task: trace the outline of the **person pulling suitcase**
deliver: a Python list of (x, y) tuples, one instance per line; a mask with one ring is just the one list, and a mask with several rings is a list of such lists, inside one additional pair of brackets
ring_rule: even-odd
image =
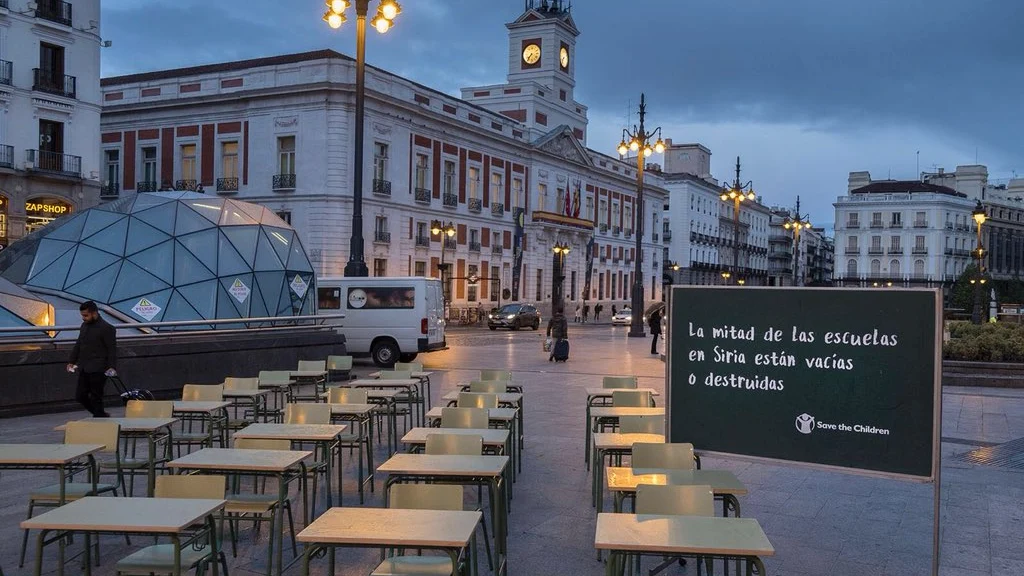
[(563, 312), (560, 308), (555, 313), (549, 321), (547, 328), (547, 336), (553, 338), (554, 342), (551, 348), (551, 352), (549, 356), (549, 361), (566, 361), (568, 354), (568, 343), (567, 339), (568, 327), (568, 323)]

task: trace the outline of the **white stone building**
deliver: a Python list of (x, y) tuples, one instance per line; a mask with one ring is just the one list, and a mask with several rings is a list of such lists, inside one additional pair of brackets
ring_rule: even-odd
[[(654, 239), (666, 192), (655, 174), (648, 179), (643, 214), (636, 214), (635, 165), (585, 148), (586, 109), (572, 100), (576, 29), (568, 10), (555, 1), (528, 9), (510, 26), (508, 85), (466, 89), (463, 100), (376, 68), (368, 66), (363, 208), (366, 261), (372, 275), (438, 276), (441, 262), (451, 265), (453, 307), (488, 307), (510, 299), (539, 304), (546, 315), (552, 298), (555, 242), (568, 243), (563, 289), (570, 309), (580, 302), (586, 281), (588, 243), (593, 239), (590, 304), (628, 301), (638, 219), (643, 219), (643, 282), (646, 301), (661, 299), (661, 244)], [(126, 195), (163, 188), (202, 188), (208, 193), (261, 203), (281, 215), (297, 229), (319, 275), (341, 275), (348, 259), (352, 217), (352, 161), (355, 61), (341, 54), (326, 50), (103, 79), (102, 153), (121, 160), (112, 170)], [(515, 213), (524, 210), (524, 247), (519, 275), (514, 274)], [(457, 233), (442, 253), (440, 238), (429, 231), (434, 220), (455, 225)], [(473, 286), (467, 279), (474, 275), (484, 280)]]
[(834, 243), (826, 236), (825, 228), (815, 227), (801, 229), (798, 242), (793, 229), (784, 227), (787, 219), (794, 220), (799, 217), (806, 220), (807, 216), (789, 208), (771, 207), (768, 260), (769, 264), (769, 286), (828, 286), (832, 282), (834, 266)]
[(0, 249), (58, 217), (97, 204), (100, 199), (100, 185), (105, 180), (97, 151), (100, 129), (100, 0), (7, 0), (0, 3), (0, 175)]

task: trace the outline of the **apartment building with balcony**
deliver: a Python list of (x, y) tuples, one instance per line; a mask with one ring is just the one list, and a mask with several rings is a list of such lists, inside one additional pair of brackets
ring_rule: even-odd
[[(636, 209), (636, 165), (586, 148), (577, 127), (547, 124), (506, 111), (505, 87), (474, 88), (479, 105), (368, 65), (363, 183), (364, 255), (372, 275), (439, 276), (443, 249), (453, 306), (493, 305), (510, 300), (534, 303), (547, 313), (555, 273), (551, 249), (555, 243), (568, 244), (571, 252), (564, 259), (564, 293), (570, 302), (583, 299), (588, 260), (592, 260), (589, 301), (612, 302), (629, 299), (636, 236), (643, 218), (644, 291), (649, 300), (660, 299), (661, 242), (655, 243), (665, 192), (656, 176), (650, 176), (643, 214)], [(318, 275), (341, 275), (348, 258), (352, 219), (352, 166), (355, 60), (341, 53), (324, 50), (103, 79), (102, 153), (124, 196), (162, 189), (202, 189), (215, 203), (219, 197), (234, 197), (263, 204), (296, 228)], [(517, 58), (510, 64), (508, 97), (537, 99), (537, 111), (564, 101), (550, 87), (571, 81), (571, 69), (544, 58), (538, 66)], [(511, 28), (509, 44), (519, 46), (521, 36), (547, 38), (542, 47), (574, 45), (576, 31), (567, 9), (556, 3), (526, 10)], [(454, 225), (457, 234), (444, 240), (430, 232), (434, 222)], [(516, 230), (522, 230), (521, 256), (516, 254)], [(522, 74), (521, 66), (529, 66), (529, 83)], [(471, 285), (471, 275), (483, 280)]]
[(95, 205), (100, 201), (101, 173), (98, 149), (101, 104), (99, 82), (100, 50), (100, 2), (96, 0), (1, 0), (0, 5), (0, 128), (0, 249), (58, 217)]
[(827, 236), (824, 228), (801, 229), (798, 241), (793, 229), (787, 229), (784, 225), (787, 219), (796, 219), (797, 212), (788, 208), (771, 207), (768, 259), (769, 273), (768, 286), (829, 286), (832, 282), (835, 257), (833, 240)]

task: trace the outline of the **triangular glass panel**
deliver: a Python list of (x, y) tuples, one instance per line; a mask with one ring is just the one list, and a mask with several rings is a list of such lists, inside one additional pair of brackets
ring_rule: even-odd
[(217, 260), (217, 248), (219, 240), (218, 230), (214, 228), (178, 237), (177, 240), (212, 270), (216, 270)]
[(258, 286), (267, 312), (266, 316), (276, 316), (278, 305), (282, 292), (288, 289), (285, 285), (284, 276), (283, 272), (257, 272), (255, 275), (255, 282)]
[(215, 279), (184, 286), (178, 286), (176, 289), (199, 314), (201, 319), (215, 319), (217, 315), (216, 307), (218, 287), (218, 283)]
[(313, 269), (305, 253), (301, 243), (296, 235), (292, 240), (286, 269), (290, 271), (296, 271), (312, 273)]
[[(217, 274), (221, 277), (240, 274), (247, 273), (252, 271), (251, 265), (242, 258), (225, 235), (221, 234), (219, 237), (219, 244), (217, 266)], [(222, 228), (221, 232), (227, 230)]]
[(112, 212), (123, 214), (127, 214), (131, 212), (136, 198), (139, 195), (135, 195), (132, 197), (126, 197), (110, 202), (103, 204), (103, 209)]
[(174, 202), (167, 202), (167, 203), (140, 211), (135, 212), (132, 216), (141, 220), (159, 230), (169, 235), (173, 234), (175, 229), (177, 204)]
[(169, 288), (167, 284), (130, 261), (125, 260), (122, 265), (110, 297), (110, 301), (118, 301), (137, 297)]
[(238, 209), (244, 212), (257, 224), (261, 223), (266, 209), (262, 205), (240, 201), (231, 201)]
[(130, 218), (123, 218), (121, 220), (83, 240), (83, 243), (90, 246), (119, 256), (123, 256), (125, 252), (125, 239), (129, 224)]
[(221, 233), (225, 235), (231, 242), (236, 250), (250, 267), (254, 261), (257, 241), (257, 235), (259, 232), (259, 226), (239, 226), (221, 229)]
[[(172, 290), (168, 287), (167, 289), (135, 295), (127, 299), (114, 303), (113, 307), (139, 322), (158, 322), (162, 321)], [(129, 262), (124, 262), (125, 267), (131, 266)], [(146, 318), (143, 313), (152, 318)], [(137, 309), (132, 309), (142, 305)]]
[(27, 281), (28, 274), (34, 260), (34, 253), (27, 251), (11, 259), (10, 263), (4, 262), (0, 263), (0, 277), (16, 284), (23, 284)]
[(109, 212), (97, 207), (90, 209), (87, 213), (87, 219), (81, 233), (81, 238), (86, 238), (96, 233), (109, 227), (118, 221), (127, 217), (124, 214)]
[(253, 282), (252, 287), (253, 292), (250, 296), (249, 301), (250, 305), (249, 312), (250, 317), (256, 318), (269, 316), (265, 301), (261, 292), (259, 284), (257, 282)]
[(224, 198), (204, 198), (183, 200), (181, 203), (190, 207), (197, 213), (201, 215), (213, 224), (218, 224), (221, 219), (221, 213), (223, 206)]
[(176, 242), (174, 253), (174, 284), (180, 286), (206, 280), (213, 279), (216, 275), (208, 268), (188, 249), (180, 243)]
[(69, 286), (77, 283), (100, 270), (121, 259), (121, 257), (84, 245), (80, 245), (78, 249), (65, 281), (65, 286)]
[(184, 203), (177, 203), (177, 217), (174, 232), (176, 236), (180, 236), (194, 232), (211, 228), (216, 224), (201, 216)]
[(220, 278), (220, 286), (222, 290), (226, 291), (234, 302), (236, 308), (242, 316), (249, 316), (248, 312), (255, 298), (253, 278), (251, 274), (241, 274), (228, 277), (224, 277)]
[(76, 250), (72, 249), (65, 252), (49, 265), (37, 273), (34, 273), (29, 279), (27, 284), (34, 287), (47, 288), (57, 290), (62, 290), (70, 267), (73, 261)]
[(129, 260), (135, 264), (168, 284), (174, 284), (173, 270), (174, 258), (174, 243), (171, 239), (162, 243), (130, 256)]
[(29, 280), (51, 265), (56, 260), (74, 248), (76, 244), (72, 242), (44, 238), (39, 241), (33, 265), (28, 275)]
[(282, 263), (287, 262), (291, 244), (293, 237), (293, 231), (289, 229), (264, 226), (263, 231), (267, 235), (278, 254), (279, 259)]
[[(30, 326), (31, 324), (25, 319), (1, 306), (0, 307), (0, 327)], [(8, 333), (4, 336), (13, 336), (12, 334)], [(23, 335), (27, 335), (30, 333), (24, 333)], [(23, 334), (13, 334), (16, 335), (21, 335)]]
[(45, 233), (47, 238), (62, 240), (78, 241), (81, 237), (81, 233), (88, 216), (88, 212), (84, 212), (72, 216), (59, 219), (48, 226)]
[(118, 276), (121, 265), (120, 260), (103, 269), (83, 279), (79, 282), (64, 289), (65, 292), (98, 302), (103, 303), (108, 302), (115, 281)]
[(168, 203), (174, 201), (171, 199), (158, 194), (146, 193), (136, 194), (131, 210), (131, 213), (137, 213), (141, 211)]
[(283, 265), (270, 241), (262, 229), (258, 236), (256, 254), (253, 269), (256, 271), (279, 271), (283, 269)]
[(289, 316), (294, 315), (294, 309), (300, 304), (298, 297), (290, 287), (287, 287), (282, 291), (275, 316)]
[(178, 291), (174, 291), (169, 298), (166, 311), (164, 312), (163, 321), (187, 321), (200, 320), (204, 319)]
[(125, 252), (126, 255), (130, 255), (146, 249), (167, 240), (171, 238), (169, 235), (145, 223), (138, 218), (132, 217), (129, 224)]
[(224, 203), (219, 224), (222, 226), (231, 226), (259, 224), (258, 219), (254, 219), (245, 211), (241, 207), (241, 203), (226, 199)]
[(275, 213), (268, 209), (264, 209), (263, 215), (261, 219), (261, 224), (272, 227), (283, 228), (287, 229), (291, 227)]
[(217, 319), (235, 318), (239, 318), (243, 317), (236, 306), (237, 303), (233, 297), (229, 295), (226, 291), (221, 288), (217, 290)]

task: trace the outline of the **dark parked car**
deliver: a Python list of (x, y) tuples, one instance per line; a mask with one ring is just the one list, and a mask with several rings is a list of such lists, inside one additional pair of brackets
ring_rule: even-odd
[(511, 330), (516, 330), (527, 327), (537, 330), (540, 326), (541, 320), (540, 314), (535, 307), (529, 305), (513, 304), (508, 304), (489, 314), (488, 319), (488, 327), (492, 330), (499, 328), (508, 328)]

